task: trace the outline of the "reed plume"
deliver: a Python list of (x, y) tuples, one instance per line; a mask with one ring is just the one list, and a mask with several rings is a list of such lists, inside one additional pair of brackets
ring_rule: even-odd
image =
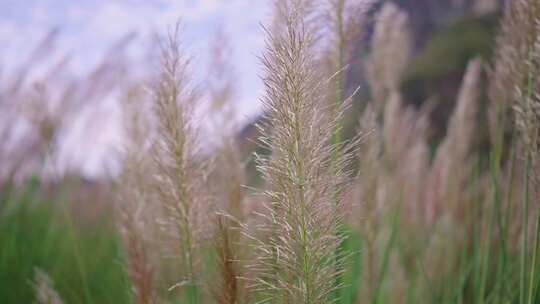
[(493, 138), (501, 123), (497, 123), (505, 118), (505, 114), (510, 110), (514, 110), (515, 117), (512, 119), (520, 130), (525, 146), (529, 148), (533, 148), (534, 135), (529, 133), (534, 132), (535, 108), (535, 94), (527, 94), (534, 91), (534, 80), (539, 78), (534, 76), (538, 74), (538, 40), (540, 35), (539, 20), (540, 4), (532, 0), (520, 0), (507, 2), (495, 50), (495, 61), (490, 81), (489, 94), (491, 102), (490, 113), (490, 124)]
[[(416, 172), (427, 165), (426, 154), (426, 138), (428, 126), (428, 108), (423, 108), (418, 111), (405, 103), (399, 91), (399, 86), (412, 51), (411, 33), (407, 14), (394, 5), (386, 3), (376, 17), (375, 30), (371, 46), (372, 52), (369, 57), (368, 66), (368, 78), (371, 89), (373, 109), (376, 122), (378, 117), (382, 117), (382, 126), (374, 129), (380, 134), (374, 135), (380, 139), (381, 149), (380, 158), (382, 171), (379, 175), (388, 181), (396, 179), (393, 193), (401, 196), (400, 192), (410, 195), (411, 199), (406, 199), (405, 205), (411, 208), (418, 204), (419, 181), (422, 177), (421, 172)], [(396, 48), (400, 48), (400, 55), (394, 54)], [(390, 65), (388, 58), (393, 58)]]
[(472, 60), (468, 65), (464, 75), (461, 88), (457, 97), (455, 108), (452, 115), (449, 120), (447, 134), (444, 142), (439, 149), (446, 150), (444, 153), (455, 159), (451, 162), (456, 165), (466, 160), (471, 151), (471, 147), (473, 144), (476, 126), (476, 119), (479, 108), (480, 89), (482, 72), (482, 64), (481, 59), (477, 58)]
[(322, 29), (317, 12), (318, 6), (318, 0), (274, 0), (272, 3), (272, 9), (271, 30), (275, 33), (287, 31), (287, 25), (289, 13), (292, 10), (297, 10), (298, 14), (302, 16), (305, 28), (309, 30), (314, 43), (318, 38)]
[(540, 149), (540, 94), (538, 93), (540, 85), (540, 2), (523, 0), (508, 5), (508, 15), (503, 23), (516, 24), (514, 30), (521, 31), (517, 36), (521, 38), (515, 47), (520, 56), (520, 62), (515, 61), (510, 63), (515, 64), (511, 73), (510, 83), (506, 84), (508, 90), (512, 90), (513, 94), (509, 97), (515, 120), (515, 125), (518, 131), (523, 155), (527, 167), (527, 161), (530, 165), (530, 172), (527, 172), (527, 179), (531, 184), (530, 188), (535, 196), (532, 200), (537, 200), (540, 194), (537, 190), (540, 185), (540, 161), (538, 156)]
[[(419, 203), (414, 199), (419, 196), (417, 186), (420, 182), (422, 166), (425, 159), (419, 153), (425, 131), (425, 119), (405, 105), (398, 90), (403, 72), (408, 63), (411, 50), (410, 33), (407, 14), (391, 3), (386, 3), (375, 18), (375, 27), (371, 45), (372, 50), (367, 63), (367, 76), (370, 86), (372, 99), (360, 121), (361, 132), (368, 133), (360, 148), (358, 177), (359, 183), (359, 191), (356, 201), (360, 204), (358, 213), (361, 218), (359, 230), (365, 241), (363, 260), (362, 284), (358, 300), (379, 301), (383, 282), (389, 283), (396, 291), (401, 288), (399, 280), (385, 279), (385, 264), (396, 257), (384, 254), (385, 248), (394, 238), (390, 225), (385, 225), (395, 217), (402, 204), (411, 209)], [(410, 196), (404, 203), (404, 194)], [(398, 267), (394, 267), (395, 273), (399, 273)], [(402, 212), (408, 216), (411, 212)], [(387, 58), (392, 58), (391, 64)], [(397, 48), (401, 49), (397, 55)]]
[(193, 110), (197, 97), (191, 84), (189, 78), (188, 60), (182, 52), (179, 35), (180, 26), (178, 23), (163, 41), (161, 52), (161, 66), (158, 78), (154, 85), (152, 90), (154, 101), (153, 110), (156, 120), (156, 136), (153, 146), (153, 164), (157, 170), (154, 176), (154, 183), (157, 197), (165, 210), (164, 230), (169, 232), (174, 244), (176, 256), (182, 268), (182, 278), (174, 287), (181, 287), (185, 293), (187, 303), (199, 303), (201, 298), (200, 265), (201, 254), (200, 249), (204, 242), (208, 237), (208, 231), (212, 229), (206, 220), (209, 213), (209, 198), (205, 189), (205, 185), (209, 172), (208, 164), (200, 158), (196, 129), (193, 119)]
[[(401, 95), (393, 91), (385, 106), (382, 125), (377, 125), (373, 134), (374, 140), (366, 142), (377, 146), (365, 149), (379, 151), (372, 164), (368, 164), (366, 160), (360, 160), (359, 183), (367, 183), (375, 187), (367, 197), (361, 197), (359, 203), (364, 205), (360, 214), (364, 221), (360, 231), (371, 239), (366, 244), (363, 264), (365, 269), (370, 269), (362, 276), (366, 285), (362, 287), (363, 294), (359, 299), (367, 298), (375, 302), (384, 296), (386, 289), (392, 290), (390, 302), (398, 302), (410, 283), (402, 279), (410, 275), (411, 268), (403, 263), (419, 254), (413, 250), (423, 239), (422, 229), (424, 222), (422, 217), (424, 188), (429, 165), (428, 148), (426, 141), (427, 117), (426, 112), (419, 112), (403, 103)], [(391, 250), (401, 238), (408, 240), (402, 245), (401, 260), (399, 254)], [(376, 168), (376, 182), (366, 181), (370, 176), (365, 174), (366, 166), (371, 173)], [(371, 121), (375, 121), (375, 110), (373, 110)], [(364, 219), (371, 215), (375, 218)], [(360, 154), (359, 158), (368, 157)]]
[(499, 1), (497, 0), (475, 0), (473, 6), (473, 10), (475, 14), (482, 15), (493, 13), (500, 9)]
[(36, 304), (62, 304), (63, 302), (57, 291), (54, 288), (53, 283), (50, 277), (43, 270), (35, 268), (35, 275), (33, 284), (36, 295)]
[(384, 109), (384, 104), (392, 92), (397, 92), (402, 76), (411, 56), (412, 48), (412, 35), (409, 24), (407, 13), (401, 10), (394, 4), (390, 2), (386, 2), (381, 10), (376, 16), (373, 37), (371, 43), (371, 53), (367, 68), (367, 75), (371, 90), (371, 95), (376, 109), (379, 113)]
[(454, 110), (449, 120), (446, 137), (437, 149), (426, 192), (428, 197), (427, 205), (431, 217), (435, 216), (436, 210), (444, 210), (453, 214), (455, 220), (462, 220), (468, 206), (463, 204), (465, 199), (462, 195), (472, 173), (473, 163), (471, 157), (473, 152), (474, 138), (477, 128), (477, 114), (479, 110), (482, 63), (480, 59), (474, 59), (468, 64)]
[(125, 129), (127, 140), (124, 153), (124, 167), (118, 179), (119, 189), (119, 200), (116, 205), (117, 217), (117, 224), (125, 247), (127, 263), (127, 272), (133, 286), (134, 302), (138, 304), (155, 303), (157, 295), (155, 284), (155, 265), (152, 259), (152, 248), (155, 244), (152, 240), (155, 236), (155, 223), (153, 219), (156, 215), (156, 205), (149, 188), (151, 183), (151, 164), (148, 155), (150, 131), (149, 117), (143, 115), (145, 107), (143, 93), (134, 88), (127, 91), (124, 104), (125, 124)]
[[(517, 221), (521, 238), (521, 244), (519, 300), (523, 303), (528, 298), (528, 303), (532, 303), (533, 283), (536, 279), (533, 271), (528, 274), (529, 260), (532, 260), (533, 269), (537, 258), (538, 238), (540, 226), (540, 216), (538, 208), (540, 177), (540, 162), (538, 158), (540, 130), (540, 97), (538, 93), (540, 86), (540, 58), (539, 54), (540, 28), (540, 2), (532, 0), (519, 0), (506, 3), (506, 7), (497, 42), (495, 67), (490, 81), (491, 116), (491, 128), (495, 144), (504, 145), (504, 136), (508, 129), (517, 129), (518, 145), (522, 159), (523, 182), (521, 212), (521, 222)], [(530, 218), (534, 213), (537, 217), (536, 221), (535, 240), (532, 247), (532, 259), (529, 256), (531, 248), (529, 242)], [(513, 124), (508, 123), (503, 124), (498, 121), (508, 121), (508, 116)], [(531, 194), (534, 205), (530, 206)], [(528, 289), (528, 297), (526, 295)]]
[(378, 253), (376, 249), (376, 245), (377, 235), (381, 228), (382, 223), (381, 218), (382, 207), (381, 200), (382, 181), (383, 176), (382, 171), (384, 167), (381, 158), (382, 141), (377, 120), (377, 116), (371, 104), (369, 104), (360, 118), (358, 134), (365, 134), (364, 139), (359, 148), (358, 159), (359, 167), (355, 193), (354, 196), (355, 201), (353, 214), (358, 216), (355, 222), (351, 220), (355, 228), (359, 230), (365, 245), (363, 248), (362, 261), (363, 268), (359, 292), (362, 298), (372, 299), (375, 288), (378, 269)]
[(299, 1), (290, 1), (291, 6), (287, 12), (284, 32), (267, 32), (267, 49), (262, 59), (265, 70), (264, 82), (266, 91), (263, 101), (269, 123), (263, 127), (261, 144), (266, 146), (273, 152), (269, 158), (258, 157), (259, 168), (270, 188), (265, 194), (269, 201), (264, 223), (258, 226), (260, 232), (266, 232), (265, 237), (255, 237), (257, 257), (251, 268), (257, 274), (253, 282), (262, 302), (275, 303), (330, 303), (329, 294), (336, 289), (335, 278), (340, 274), (337, 265), (343, 258), (335, 256), (336, 250), (343, 238), (338, 232), (340, 209), (334, 207), (336, 196), (340, 205), (339, 190), (345, 179), (344, 166), (348, 155), (332, 162), (332, 155), (338, 147), (330, 144), (337, 117), (329, 117), (328, 110), (324, 108), (324, 97), (321, 90), (322, 83), (318, 81), (311, 55), (312, 38), (306, 29)]

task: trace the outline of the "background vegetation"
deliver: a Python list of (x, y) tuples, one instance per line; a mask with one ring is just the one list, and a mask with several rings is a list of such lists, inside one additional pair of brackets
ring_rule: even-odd
[[(276, 0), (266, 29), (266, 50), (260, 59), (263, 67), (263, 115), (239, 131), (234, 128), (235, 75), (229, 57), (233, 47), (221, 31), (210, 49), (211, 68), (203, 85), (193, 83), (191, 61), (182, 44), (182, 25), (173, 26), (155, 42), (160, 51), (151, 53), (154, 70), (131, 77), (118, 78), (131, 68), (119, 59), (129, 38), (114, 46), (102, 65), (88, 75), (67, 85), (55, 78), (64, 67), (56, 66), (37, 81), (31, 77), (32, 65), (46, 57), (54, 35), (46, 36), (26, 64), (0, 86), (0, 143), (0, 303), (340, 303), (540, 303), (539, 255), (540, 227), (539, 191), (540, 87), (540, 4), (536, 0), (496, 1), (466, 1), (458, 8), (445, 1), (431, 7), (420, 1)], [(90, 179), (60, 168), (57, 159), (63, 131), (74, 127), (74, 118), (93, 102), (114, 94), (123, 108), (121, 169), (112, 176)], [(196, 116), (203, 99), (211, 140), (204, 140)]]

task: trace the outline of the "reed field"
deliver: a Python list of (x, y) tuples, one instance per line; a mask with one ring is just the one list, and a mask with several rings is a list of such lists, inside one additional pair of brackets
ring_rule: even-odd
[[(264, 89), (260, 99), (262, 114), (243, 128), (236, 127), (237, 74), (229, 55), (236, 48), (225, 32), (217, 32), (209, 49), (210, 68), (202, 83), (193, 75), (197, 69), (182, 34), (190, 24), (181, 20), (153, 39), (148, 57), (135, 62), (123, 60), (130, 36), (113, 45), (102, 61), (84, 77), (65, 73), (61, 60), (36, 78), (31, 76), (35, 65), (48, 59), (55, 34), (46, 35), (19, 69), (0, 74), (0, 303), (138, 303), (234, 304), (255, 303), (294, 304), (471, 303), (540, 304), (540, 4), (539, 0), (471, 1), (471, 9), (422, 37), (418, 20), (398, 1), (312, 0), (269, 0), (272, 15), (263, 23), (265, 47), (258, 61)], [(73, 127), (78, 115), (97, 101), (114, 95), (122, 109), (118, 168), (91, 180), (57, 161), (65, 131)]]

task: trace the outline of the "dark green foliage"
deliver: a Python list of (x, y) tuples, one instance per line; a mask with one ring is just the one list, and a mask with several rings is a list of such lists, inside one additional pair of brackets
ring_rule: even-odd
[(35, 292), (33, 285), (35, 266), (48, 274), (54, 283), (54, 288), (65, 303), (129, 303), (129, 287), (123, 269), (118, 240), (112, 222), (106, 218), (90, 225), (79, 225), (69, 213), (65, 204), (58, 202), (45, 201), (37, 191), (37, 185), (34, 181), (22, 192), (4, 189), (0, 196), (0, 303), (33, 303)]
[[(498, 14), (491, 14), (480, 17), (467, 17), (453, 23), (433, 34), (426, 44), (415, 56), (409, 65), (401, 84), (401, 88), (406, 102), (419, 107), (430, 101), (432, 107), (431, 120), (433, 127), (430, 142), (435, 148), (440, 139), (445, 135), (447, 123), (456, 101), (465, 69), (469, 61), (479, 56), (486, 63), (491, 61), (495, 37), (497, 32), (499, 18)], [(482, 95), (479, 115), (485, 116), (486, 95)], [(487, 135), (485, 130), (481, 130), (479, 146), (484, 146)]]
[(498, 21), (498, 15), (488, 15), (481, 17), (470, 17), (454, 23), (434, 34), (433, 36), (414, 58), (410, 64), (403, 83), (403, 87), (406, 93), (411, 86), (418, 82), (433, 81), (439, 81), (455, 73), (462, 73), (470, 60), (478, 56), (488, 60), (491, 58)]
[(480, 18), (468, 18), (451, 25), (435, 34), (420, 51), (411, 62), (402, 82), (402, 89), (408, 102), (419, 104), (423, 103), (429, 98), (436, 97), (441, 102), (449, 101), (454, 102), (464, 70), (470, 60), (478, 56), (483, 57), (487, 62), (491, 57), (498, 18), (494, 14)]
[(361, 238), (359, 233), (347, 227), (343, 227), (343, 232), (345, 239), (341, 244), (340, 251), (349, 254), (349, 256), (344, 267), (344, 273), (339, 278), (339, 284), (341, 284), (342, 288), (338, 289), (338, 298), (337, 303), (343, 304), (356, 303), (358, 296), (358, 286), (360, 286), (360, 278), (362, 261), (361, 250)]

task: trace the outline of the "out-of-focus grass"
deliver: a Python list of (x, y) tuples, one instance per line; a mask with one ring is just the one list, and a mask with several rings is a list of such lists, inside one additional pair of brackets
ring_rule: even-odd
[(346, 236), (345, 240), (341, 244), (341, 251), (349, 254), (344, 272), (340, 277), (340, 282), (343, 287), (338, 290), (338, 303), (346, 304), (351, 303), (355, 303), (358, 295), (358, 286), (360, 286), (360, 277), (362, 261), (361, 250), (361, 239), (360, 234), (349, 228), (345, 228), (343, 232)]
[(68, 211), (67, 205), (63, 202), (46, 201), (37, 192), (37, 181), (28, 184), (24, 191), (16, 191), (4, 190), (0, 195), (0, 303), (32, 303), (34, 299), (33, 277), (35, 267), (42, 269), (50, 276), (56, 289), (65, 303), (128, 303), (130, 288), (123, 269), (117, 236), (112, 222), (108, 219), (99, 219), (97, 223), (90, 225), (79, 225)]

